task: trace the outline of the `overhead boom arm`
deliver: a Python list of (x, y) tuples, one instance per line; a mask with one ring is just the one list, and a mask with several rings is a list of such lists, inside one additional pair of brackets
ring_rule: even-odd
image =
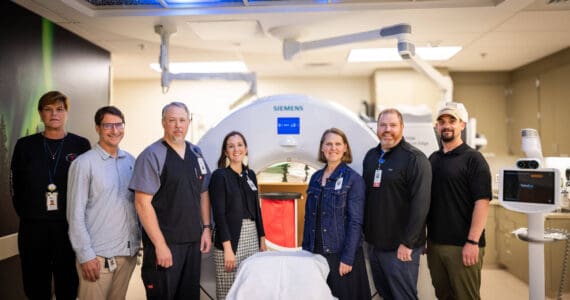
[(407, 42), (408, 38), (411, 33), (411, 26), (407, 24), (392, 25), (394, 26), (385, 27), (379, 30), (375, 30), (364, 32), (345, 35), (324, 39), (305, 42), (299, 42), (293, 39), (285, 39), (283, 45), (283, 55), (286, 60), (290, 60), (297, 54), (302, 51), (306, 51), (323, 48), (347, 44), (378, 39), (397, 38), (399, 42)]
[(161, 41), (159, 62), (162, 73), (161, 74), (161, 85), (164, 94), (168, 91), (171, 80), (207, 80), (218, 79), (232, 81), (244, 81), (250, 84), (250, 88), (240, 99), (249, 97), (257, 94), (257, 82), (255, 73), (239, 73), (235, 72), (229, 73), (173, 73), (169, 72), (169, 41), (170, 35), (176, 32), (176, 30), (162, 25), (155, 25), (155, 32), (161, 36)]
[(403, 23), (375, 30), (345, 35), (312, 41), (302, 42), (292, 39), (285, 39), (283, 43), (283, 56), (285, 60), (290, 60), (300, 52), (341, 45), (379, 39), (397, 39), (397, 47), (399, 55), (406, 61), (410, 63), (414, 69), (430, 78), (442, 91), (444, 102), (452, 102), (452, 96), (453, 84), (450, 78), (442, 75), (433, 67), (415, 55), (415, 47), (411, 40), (411, 25)]

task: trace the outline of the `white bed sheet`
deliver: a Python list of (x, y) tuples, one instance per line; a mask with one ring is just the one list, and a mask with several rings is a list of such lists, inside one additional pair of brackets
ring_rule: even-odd
[(239, 268), (234, 282), (227, 296), (227, 300), (278, 299), (309, 300), (313, 299), (317, 300), (336, 299), (331, 293), (326, 281), (329, 271), (328, 263), (324, 257), (300, 250), (301, 251), (272, 251), (260, 252), (243, 261)]

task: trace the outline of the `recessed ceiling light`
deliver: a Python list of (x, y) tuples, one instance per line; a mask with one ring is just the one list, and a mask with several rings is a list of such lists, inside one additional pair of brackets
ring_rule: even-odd
[[(383, 62), (398, 61), (402, 60), (396, 48), (370, 48), (366, 49), (352, 49), (347, 60), (349, 62)], [(442, 46), (436, 47), (420, 47), (416, 48), (416, 53), (421, 59), (428, 60), (448, 60), (458, 53), (463, 48), (458, 46), (450, 46), (446, 47)]]
[[(172, 73), (242, 73), (249, 72), (245, 64), (241, 61), (223, 61), (221, 62), (178, 62), (169, 64), (169, 71)], [(158, 63), (151, 63), (150, 68), (158, 72), (162, 72)]]

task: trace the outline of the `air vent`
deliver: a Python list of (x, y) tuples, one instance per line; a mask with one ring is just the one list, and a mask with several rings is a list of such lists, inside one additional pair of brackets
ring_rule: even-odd
[(102, 8), (107, 7), (119, 7), (140, 6), (148, 6), (153, 7), (151, 6), (161, 7), (160, 1), (156, 0), (83, 0), (93, 6)]
[(567, 3), (570, 1), (568, 0), (547, 0), (547, 4), (549, 5), (554, 4), (562, 4)]
[(305, 63), (304, 66), (310, 68), (320, 68), (332, 66), (333, 64), (329, 62), (313, 62), (309, 63)]

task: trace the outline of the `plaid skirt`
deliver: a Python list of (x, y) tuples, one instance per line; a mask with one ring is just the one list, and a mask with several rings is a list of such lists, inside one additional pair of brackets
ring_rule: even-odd
[(224, 267), (224, 251), (214, 248), (214, 257), (216, 272), (216, 298), (219, 299), (226, 299), (225, 298), (235, 279), (236, 273), (242, 261), (259, 251), (259, 240), (255, 221), (243, 218), (237, 250), (235, 254), (236, 258), (236, 270), (232, 272), (227, 272)]

